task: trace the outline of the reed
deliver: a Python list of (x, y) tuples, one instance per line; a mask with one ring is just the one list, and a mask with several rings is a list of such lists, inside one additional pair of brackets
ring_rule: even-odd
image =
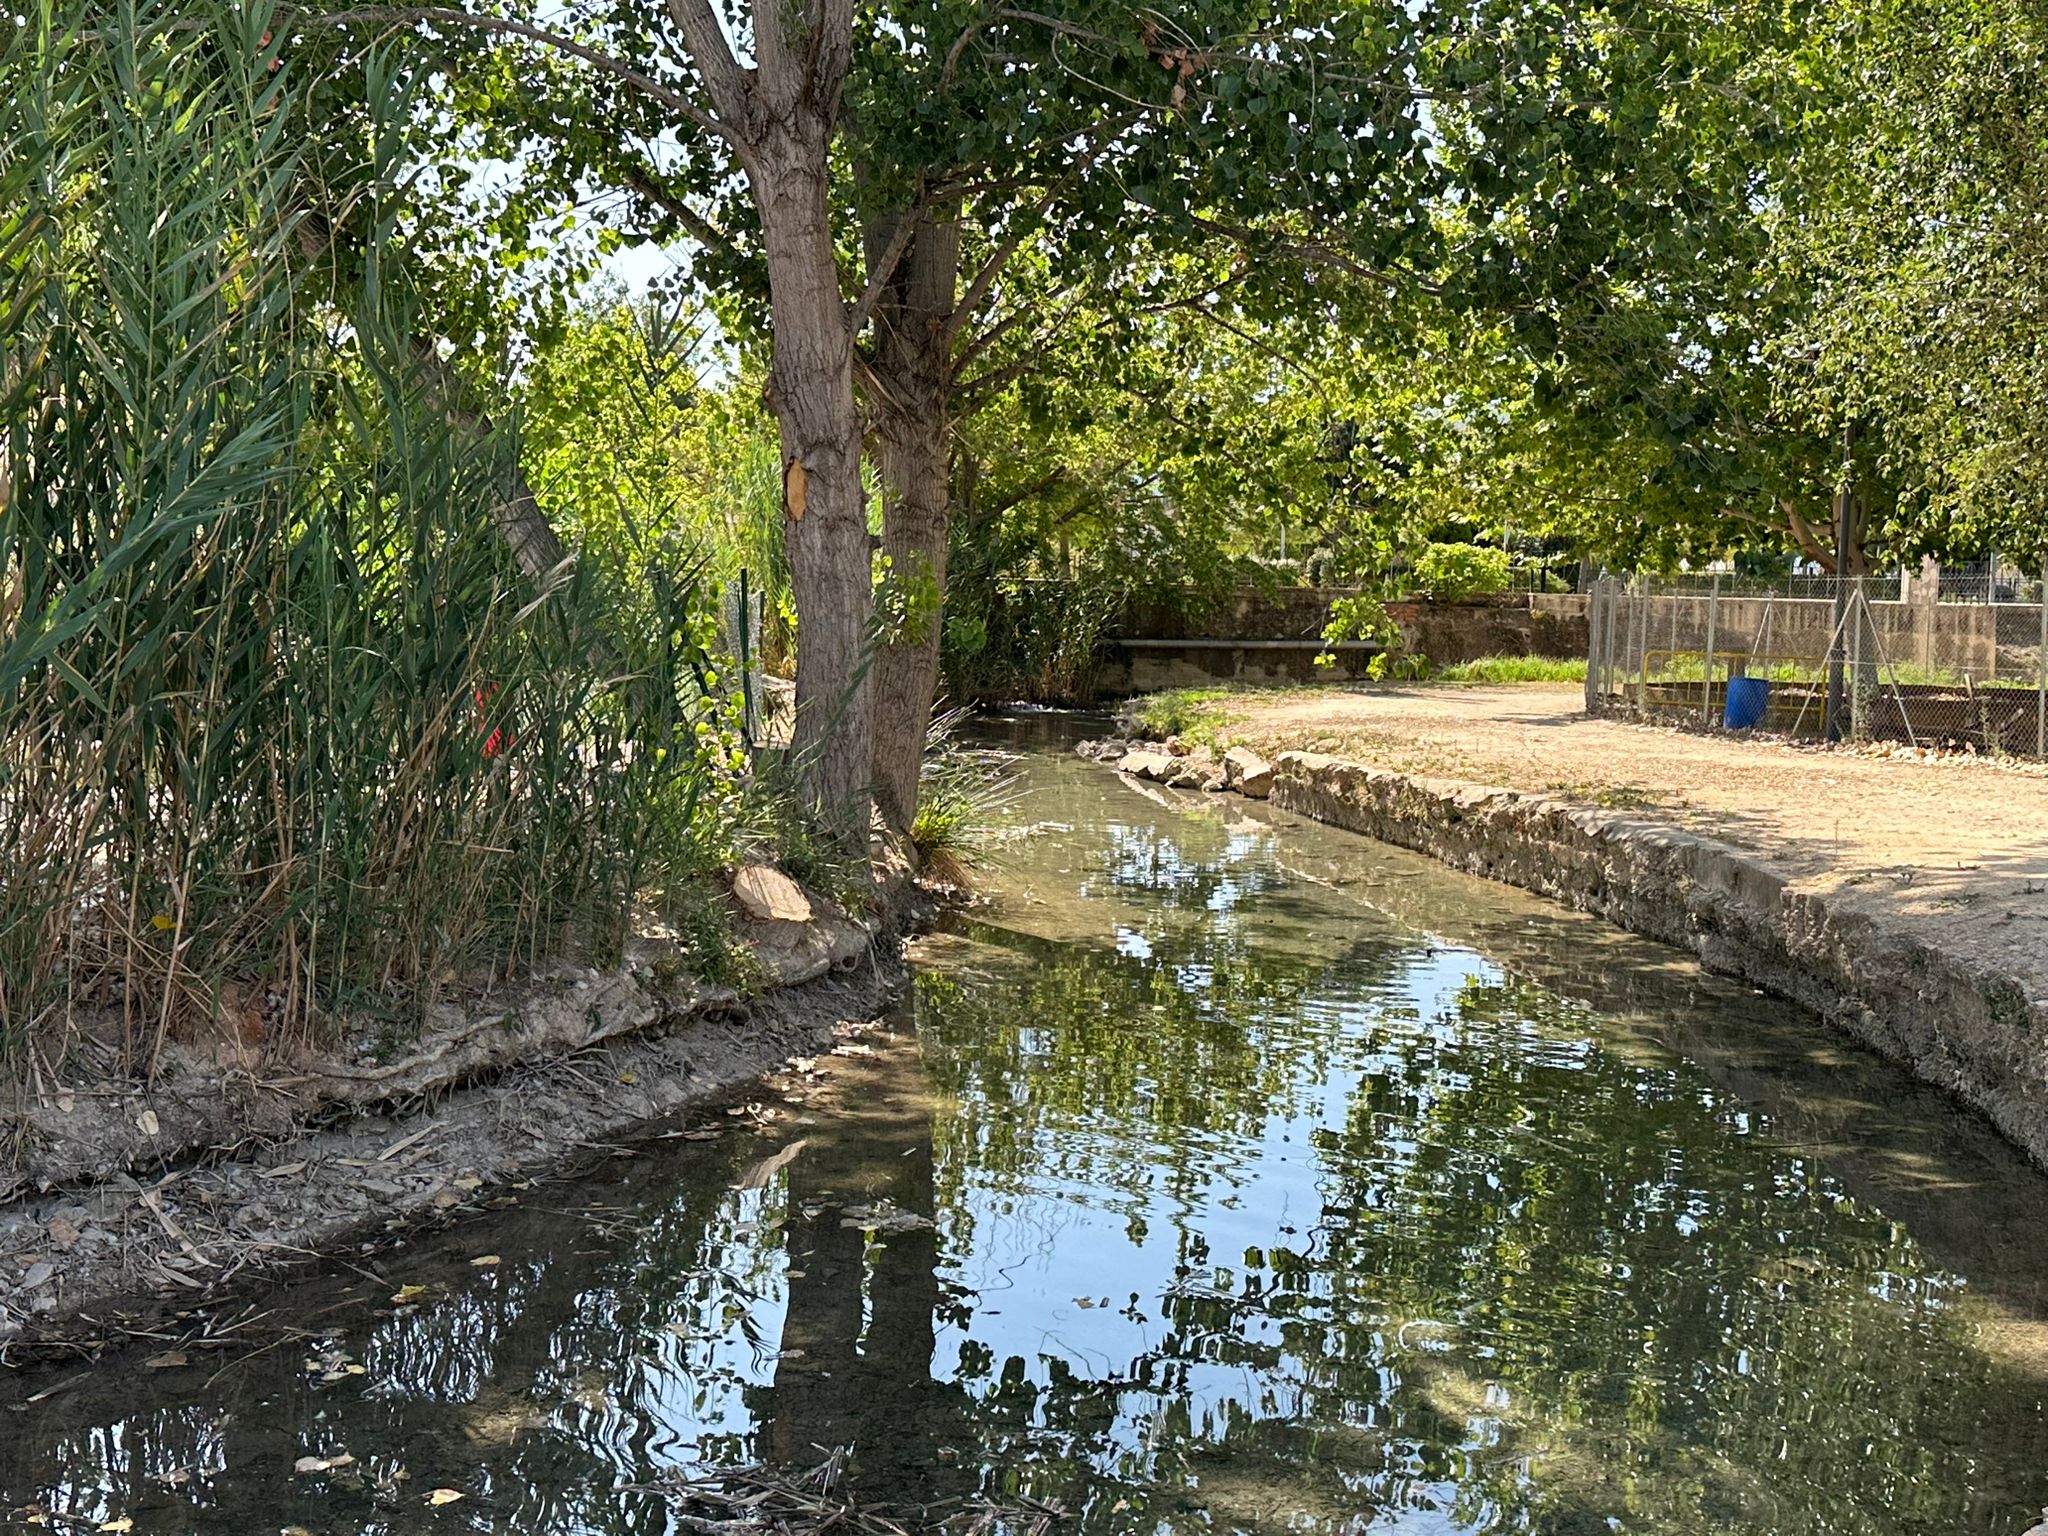
[[(345, 1021), (367, 1012), (403, 1030), (437, 997), (568, 950), (599, 960), (617, 953), (638, 902), (678, 899), (724, 852), (736, 762), (708, 604), (690, 567), (655, 564), (631, 607), (660, 621), (620, 630), (621, 596), (571, 561), (536, 585), (512, 561), (493, 523), (515, 466), (510, 434), (460, 430), (418, 365), (413, 289), (381, 254), (400, 247), (408, 89), (373, 59), (362, 70), (365, 135), (354, 164), (310, 163), (301, 72), (268, 68), (266, 5), (145, 7), (129, 4), (0, 25), (0, 500), (0, 1071), (44, 1075), (84, 1051), (108, 1071), (155, 1073), (167, 1039), (204, 1038), (269, 1051), (331, 1044)], [(367, 237), (345, 281), (308, 254), (309, 210), (342, 204)]]

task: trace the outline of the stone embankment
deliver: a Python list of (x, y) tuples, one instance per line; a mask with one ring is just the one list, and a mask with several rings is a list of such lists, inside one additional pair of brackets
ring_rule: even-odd
[(1235, 745), (1218, 758), (1211, 748), (1172, 737), (1155, 747), (1119, 739), (1100, 742), (1085, 742), (1080, 745), (1081, 754), (1113, 763), (1118, 771), (1174, 789), (1197, 789), (1211, 793), (1234, 791), (1251, 798), (1267, 798), (1273, 785), (1272, 765), (1249, 748)]
[(130, 1321), (231, 1293), (235, 1282), (368, 1242), (371, 1247), (409, 1224), (508, 1199), (506, 1188), (731, 1095), (793, 1058), (829, 1049), (837, 1033), (879, 1015), (904, 977), (892, 923), (851, 916), (770, 868), (742, 869), (733, 888), (735, 939), (753, 980), (742, 989), (679, 974), (673, 943), (642, 937), (613, 971), (569, 967), (495, 994), (490, 1006), (447, 1004), (397, 1060), (311, 1061), (292, 1071), (250, 1063), (122, 1089), (48, 1091), (17, 1116), (12, 1175), (0, 1164), (0, 1361), (27, 1342), (87, 1338)]
[[(1931, 941), (1909, 921), (1873, 912), (1840, 888), (1819, 888), (1761, 855), (1656, 820), (1504, 788), (1408, 775), (1314, 753), (1286, 751), (1248, 777), (1277, 808), (1425, 854), (1461, 871), (1520, 887), (1692, 952), (1703, 967), (1798, 1004), (1977, 1108), (2037, 1162), (2048, 1167), (2048, 997), (2031, 995), (2024, 970)], [(1083, 743), (1083, 754), (1168, 785), (1185, 784), (1188, 770), (1161, 771), (1157, 758), (1186, 763), (1195, 752), (1164, 754), (1139, 742)], [(1226, 774), (1204, 777), (1201, 788), (1230, 788)]]

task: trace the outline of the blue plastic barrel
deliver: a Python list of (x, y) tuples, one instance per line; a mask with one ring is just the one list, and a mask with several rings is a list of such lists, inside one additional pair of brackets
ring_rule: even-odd
[(1767, 680), (1743, 676), (1729, 678), (1724, 715), (1724, 724), (1727, 728), (1741, 730), (1755, 727), (1765, 716), (1769, 699), (1769, 684)]

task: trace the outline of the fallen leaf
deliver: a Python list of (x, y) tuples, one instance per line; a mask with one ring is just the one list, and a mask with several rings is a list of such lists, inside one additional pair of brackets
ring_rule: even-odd
[(426, 1502), (432, 1506), (448, 1505), (462, 1500), (466, 1496), (460, 1491), (449, 1488), (437, 1488), (426, 1495)]
[(755, 1163), (742, 1174), (735, 1187), (740, 1190), (755, 1190), (767, 1188), (776, 1173), (793, 1161), (806, 1147), (807, 1139), (799, 1139), (770, 1156)]
[(129, 1517), (124, 1516), (103, 1523), (98, 1526), (98, 1530), (102, 1532), (122, 1533), (133, 1530), (133, 1520)]
[(471, 1266), (477, 1268), (490, 1268), (499, 1266), (502, 1262), (500, 1256), (495, 1254), (488, 1254), (473, 1258), (470, 1262)]
[(617, 1075), (617, 1079), (621, 1084), (628, 1085), (633, 1085), (637, 1084), (638, 1080), (637, 1076), (630, 1072), (622, 1072)]
[(183, 1351), (169, 1351), (147, 1358), (143, 1363), (147, 1369), (173, 1369), (186, 1366), (189, 1362), (189, 1358)]
[(352, 1454), (344, 1452), (331, 1457), (307, 1456), (299, 1458), (295, 1461), (293, 1471), (298, 1474), (310, 1474), (328, 1471), (351, 1465), (356, 1461)]
[(390, 1299), (394, 1305), (410, 1305), (427, 1296), (432, 1288), (425, 1285), (415, 1284), (406, 1284)]
[(483, 1184), (482, 1179), (472, 1175), (464, 1175), (457, 1177), (451, 1181), (454, 1187), (468, 1191), (473, 1191), (481, 1188)]
[(36, 1289), (48, 1282), (55, 1275), (55, 1266), (47, 1261), (39, 1261), (30, 1266), (20, 1281), (21, 1288), (25, 1290)]
[(160, 1123), (155, 1113), (151, 1110), (146, 1109), (137, 1117), (136, 1124), (138, 1128), (144, 1135), (154, 1138), (160, 1134)]
[(307, 1166), (306, 1161), (296, 1161), (265, 1170), (259, 1170), (257, 1176), (266, 1179), (278, 1179), (288, 1177), (303, 1171)]
[(76, 1224), (62, 1216), (53, 1216), (44, 1229), (52, 1241), (61, 1250), (68, 1250), (76, 1244), (81, 1234)]

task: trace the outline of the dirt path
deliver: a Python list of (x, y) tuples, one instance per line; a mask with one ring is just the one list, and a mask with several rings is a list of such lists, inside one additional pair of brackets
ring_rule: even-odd
[(1759, 855), (1809, 886), (1913, 927), (1926, 941), (2021, 979), (2034, 999), (2048, 997), (2048, 772), (1975, 761), (1919, 761), (1702, 735), (1585, 716), (1579, 685), (1301, 689), (1245, 694), (1223, 702), (1230, 721), (1223, 734), (1269, 753), (1290, 749), (1317, 751), (1415, 775), (1506, 787), (1660, 818)]

